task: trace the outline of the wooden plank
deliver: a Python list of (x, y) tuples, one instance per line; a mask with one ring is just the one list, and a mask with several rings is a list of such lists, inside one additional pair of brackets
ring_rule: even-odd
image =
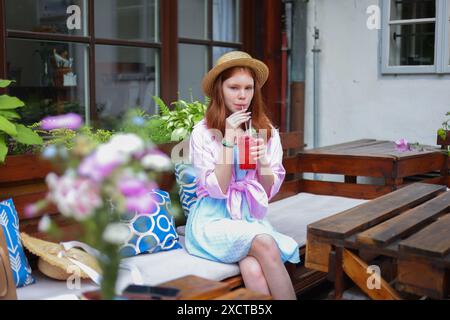
[(450, 214), (448, 214), (438, 219), (438, 220), (412, 236), (400, 242), (399, 247), (400, 253), (413, 253), (428, 256), (443, 257), (450, 253)]
[(305, 154), (301, 154), (298, 161), (299, 171), (304, 172), (339, 174), (351, 176), (362, 176), (391, 178), (393, 174), (394, 163), (392, 158), (380, 156), (375, 157), (342, 155), (328, 154), (330, 155)]
[(272, 300), (271, 296), (256, 292), (243, 288), (241, 288), (224, 294), (218, 297), (214, 298), (214, 300)]
[(399, 259), (397, 263), (398, 272), (397, 277), (397, 286), (400, 290), (420, 296), (428, 296), (437, 299), (445, 298), (448, 293), (449, 286), (448, 275), (449, 277), (448, 271), (446, 272), (444, 268), (436, 266), (432, 263), (424, 261), (414, 260)]
[(422, 228), (440, 215), (446, 213), (450, 208), (450, 192), (445, 192), (430, 200), (402, 214), (375, 226), (357, 235), (357, 242), (369, 245), (373, 244), (381, 246), (384, 246), (393, 242), (398, 239), (406, 237), (421, 229)]
[(446, 164), (447, 158), (443, 153), (439, 152), (434, 152), (436, 153), (423, 154), (419, 157), (412, 159), (400, 159), (397, 164), (398, 168), (397, 173), (397, 177), (404, 177), (431, 172), (435, 170), (441, 170), (444, 166)]
[(277, 201), (288, 197), (296, 195), (299, 191), (300, 184), (301, 180), (300, 179), (296, 179), (296, 180), (289, 181), (283, 183), (279, 191), (270, 201), (271, 202)]
[(296, 156), (292, 156), (294, 157), (287, 157), (283, 158), (283, 167), (285, 168), (286, 172), (286, 174), (294, 173), (298, 173), (299, 172), (298, 168), (298, 164), (299, 158)]
[(41, 179), (45, 178), (47, 174), (53, 170), (51, 163), (43, 160), (39, 157), (35, 155), (19, 155), (17, 156), (8, 156), (4, 164), (0, 164), (0, 183), (7, 183), (19, 181)]
[(310, 234), (308, 230), (307, 237), (306, 249), (305, 258), (305, 267), (319, 271), (324, 272), (329, 272), (329, 255), (331, 251), (331, 246), (329, 243), (325, 243), (321, 241), (320, 237)]
[(225, 294), (231, 289), (228, 284), (221, 282), (205, 279), (194, 275), (190, 275), (181, 278), (159, 284), (161, 286), (174, 287), (180, 289), (180, 293), (179, 300), (205, 300), (212, 299)]
[(229, 285), (230, 289), (234, 289), (243, 286), (244, 284), (242, 277), (242, 276), (238, 275), (240, 276), (235, 276), (221, 281)]
[(363, 145), (374, 144), (378, 143), (378, 141), (373, 139), (361, 139), (359, 140), (351, 141), (343, 143), (337, 144), (306, 150), (300, 152), (300, 154), (310, 154), (308, 153), (317, 154), (326, 153), (330, 152), (334, 152), (342, 150), (347, 150), (349, 149), (358, 147)]
[(378, 198), (314, 223), (308, 226), (308, 231), (320, 236), (328, 238), (343, 239), (356, 232), (365, 230), (373, 226), (393, 217), (406, 210), (422, 203), (432, 198), (446, 190), (444, 186), (416, 183)]
[(300, 191), (305, 192), (321, 195), (328, 195), (348, 197), (358, 199), (373, 199), (388, 193), (392, 192), (392, 187), (387, 186), (371, 185), (363, 184), (343, 183), (335, 182), (321, 181), (307, 180), (305, 179), (300, 181)]
[(304, 143), (301, 138), (302, 136), (302, 132), (300, 131), (295, 131), (293, 132), (279, 132), (280, 136), (281, 143), (284, 150), (289, 149), (299, 149), (304, 147)]
[(346, 274), (351, 278), (354, 283), (372, 299), (379, 300), (400, 300), (402, 299), (398, 293), (380, 276), (380, 287), (378, 288), (369, 289), (368, 284), (367, 286), (368, 278), (372, 275), (367, 273), (368, 265), (348, 250), (344, 249), (343, 252), (343, 269)]

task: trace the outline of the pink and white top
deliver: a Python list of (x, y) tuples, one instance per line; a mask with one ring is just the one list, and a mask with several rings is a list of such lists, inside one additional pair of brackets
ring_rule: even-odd
[(223, 193), (220, 187), (214, 171), (216, 164), (222, 161), (219, 157), (221, 153), (220, 151), (223, 147), (221, 143), (222, 137), (220, 131), (208, 128), (204, 119), (195, 125), (190, 138), (190, 161), (195, 169), (197, 177), (197, 194), (198, 200), (207, 196), (218, 199), (227, 199), (227, 209), (232, 219), (242, 219), (241, 206), (244, 196), (249, 207), (250, 213), (254, 218), (263, 219), (267, 213), (268, 201), (274, 197), (278, 192), (284, 180), (286, 172), (282, 164), (283, 152), (279, 134), (277, 129), (272, 128), (272, 136), (267, 145), (267, 158), (274, 175), (274, 182), (268, 194), (266, 192), (258, 180), (257, 170), (248, 170), (242, 180), (236, 178), (235, 170), (232, 170), (232, 178), (227, 193)]

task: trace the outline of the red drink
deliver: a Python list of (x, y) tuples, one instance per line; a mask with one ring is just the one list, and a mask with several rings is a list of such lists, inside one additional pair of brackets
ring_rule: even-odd
[(256, 146), (256, 142), (255, 138), (251, 137), (248, 135), (244, 135), (239, 137), (238, 141), (239, 159), (239, 165), (240, 169), (245, 170), (255, 170), (256, 168), (256, 161), (253, 156), (251, 156), (250, 152), (250, 148), (254, 146)]

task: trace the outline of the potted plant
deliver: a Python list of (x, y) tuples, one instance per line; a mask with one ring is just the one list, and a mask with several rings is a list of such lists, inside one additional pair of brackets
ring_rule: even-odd
[(447, 118), (450, 116), (450, 112), (446, 112), (447, 120), (443, 122), (441, 128), (438, 129), (437, 136), (437, 145), (441, 145), (441, 149), (444, 149), (450, 152), (449, 150), (450, 142), (450, 131), (449, 126), (450, 118)]

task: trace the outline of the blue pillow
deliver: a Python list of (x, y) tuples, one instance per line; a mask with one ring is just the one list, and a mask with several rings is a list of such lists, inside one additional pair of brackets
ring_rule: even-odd
[(126, 213), (121, 216), (121, 221), (130, 229), (130, 235), (127, 241), (120, 249), (120, 253), (122, 257), (129, 257), (144, 253), (154, 253), (162, 251), (168, 251), (174, 249), (178, 249), (183, 247), (179, 244), (179, 237), (176, 231), (171, 205), (169, 193), (162, 190), (156, 189), (151, 192), (157, 203), (153, 212), (149, 212), (144, 214), (134, 213)]
[(197, 200), (197, 196), (196, 192), (197, 188), (196, 183), (196, 174), (193, 166), (189, 164), (180, 163), (175, 165), (175, 175), (177, 183), (179, 186), (180, 203), (181, 203), (185, 216), (188, 217), (191, 208), (193, 207)]
[(35, 281), (31, 274), (32, 271), (29, 264), (23, 249), (20, 237), (19, 224), (19, 220), (12, 198), (4, 201), (0, 202), (0, 225), (2, 226), (6, 241), (9, 255), (10, 263), (16, 287), (21, 287), (35, 283)]

